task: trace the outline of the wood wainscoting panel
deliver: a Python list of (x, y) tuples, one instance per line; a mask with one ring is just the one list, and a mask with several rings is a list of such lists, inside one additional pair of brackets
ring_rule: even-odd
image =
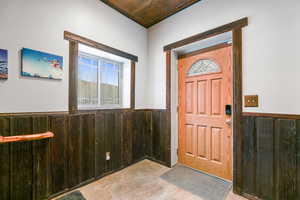
[[(0, 199), (10, 199), (10, 148), (11, 144), (6, 143), (8, 144), (0, 144), (0, 170), (0, 186), (1, 184), (0, 191)], [(0, 135), (5, 136), (10, 136), (11, 134), (11, 118), (9, 117), (0, 117)]]
[(133, 139), (132, 137), (133, 145), (133, 162), (137, 162), (142, 157), (145, 155), (145, 142), (146, 144), (145, 137), (147, 124), (146, 123), (146, 117), (145, 112), (134, 112), (134, 121), (135, 121), (133, 129)]
[(91, 114), (86, 114), (81, 116), (81, 143), (82, 141), (81, 148), (81, 181), (79, 182), (84, 182), (93, 179), (95, 176), (95, 115)]
[(104, 124), (105, 128), (104, 135), (104, 144), (103, 144), (105, 147), (105, 158), (106, 156), (106, 152), (110, 152), (110, 156), (111, 158), (110, 160), (106, 160), (105, 164), (104, 173), (109, 173), (112, 169), (113, 171), (113, 161), (115, 161), (115, 159), (113, 159), (114, 153), (113, 151), (115, 146), (114, 142), (115, 128), (115, 117), (114, 113), (110, 112), (105, 112)]
[(170, 143), (170, 134), (167, 128), (168, 124), (167, 115), (168, 115), (168, 111), (164, 110), (154, 110), (152, 113), (152, 152), (149, 156), (149, 158), (162, 164), (169, 166), (170, 164), (171, 157), (170, 148), (171, 150)]
[(242, 124), (243, 122), (243, 130), (242, 130), (244, 142), (243, 146), (243, 150), (242, 159), (243, 157), (242, 171), (243, 183), (242, 181), (243, 188), (243, 192), (249, 194), (254, 195), (256, 192), (256, 175), (255, 177), (256, 171), (256, 153), (257, 155), (256, 148), (256, 137), (255, 122), (255, 118), (253, 117), (243, 117)]
[[(0, 116), (0, 134), (4, 136), (23, 134), (30, 134), (51, 131), (55, 134), (54, 138), (41, 141), (31, 141), (0, 145), (1, 160), (0, 171), (0, 199), (19, 199), (25, 197), (30, 200), (42, 200), (70, 190), (132, 164), (144, 158), (148, 158), (167, 166), (170, 159), (167, 131), (167, 110), (137, 110), (135, 111), (110, 111), (85, 113), (74, 115), (65, 114), (21, 115)], [(242, 120), (242, 150), (241, 154), (242, 166), (238, 173), (242, 174), (241, 192), (244, 196), (260, 199), (291, 200), (300, 199), (300, 117), (292, 118), (281, 115), (277, 117), (263, 116), (248, 116), (244, 114)], [(105, 155), (106, 151), (111, 151), (111, 161), (105, 161)], [(207, 154), (204, 149), (198, 148), (198, 157)], [(204, 130), (198, 127), (197, 132), (199, 136)], [(80, 165), (76, 172), (76, 167), (70, 167), (71, 164)], [(218, 159), (217, 152), (214, 157)], [(74, 159), (78, 158), (80, 162)]]
[(82, 137), (81, 126), (80, 119), (81, 121), (81, 116), (77, 114), (73, 115), (69, 116), (68, 124), (69, 128), (68, 141), (68, 155), (69, 159), (68, 166), (68, 182), (70, 187), (73, 187), (77, 185), (81, 182), (81, 170), (82, 166), (81, 157), (80, 155), (82, 150)]
[(297, 173), (300, 173), (300, 171), (297, 172), (300, 168), (297, 169), (297, 159), (299, 156), (298, 150), (299, 141), (298, 139), (300, 132), (297, 133), (296, 125), (297, 121), (296, 120), (280, 119), (275, 122), (275, 142), (274, 146), (275, 150), (274, 162), (275, 170), (275, 183), (276, 183), (274, 188), (275, 192), (275, 200), (286, 199), (300, 199), (297, 198), (299, 191), (297, 192), (297, 180)]
[(122, 147), (122, 166), (125, 166), (123, 167), (130, 165), (133, 161), (133, 153), (132, 155), (133, 149), (133, 140), (132, 133), (133, 129), (132, 124), (133, 119), (132, 116), (132, 112), (127, 112), (123, 114), (123, 127), (122, 140), (123, 138)]
[(296, 129), (297, 137), (296, 135), (297, 141), (296, 140), (297, 144), (296, 142), (297, 155), (296, 153), (297, 157), (296, 163), (297, 169), (297, 174), (296, 178), (297, 182), (296, 190), (297, 192), (296, 196), (297, 198), (295, 199), (300, 199), (300, 183), (299, 185), (300, 181), (300, 158), (299, 154), (300, 146), (300, 120), (297, 120), (296, 123)]
[[(34, 179), (33, 191), (34, 199), (38, 200), (41, 199), (45, 199), (49, 196), (50, 192), (50, 185), (49, 181), (50, 177), (50, 164), (49, 166), (50, 158), (50, 144), (49, 140), (51, 139), (48, 139), (44, 140), (36, 141), (32, 142), (33, 146), (33, 181)], [(41, 133), (45, 132), (49, 130), (49, 124), (48, 117), (46, 116), (35, 116), (31, 119), (33, 119), (33, 133)]]
[(242, 150), (242, 185), (239, 186), (242, 188), (242, 194), (246, 197), (250, 197), (266, 200), (270, 199), (279, 200), (290, 200), (299, 199), (300, 195), (300, 185), (299, 187), (300, 173), (299, 157), (300, 151), (300, 121), (298, 116), (291, 120), (290, 115), (275, 115), (272, 118), (268, 113), (264, 118), (262, 114), (258, 115), (249, 115), (244, 113), (242, 123), (243, 130), (242, 139), (243, 143)]
[(256, 180), (256, 192), (259, 197), (263, 199), (272, 199), (274, 188), (273, 166), (274, 160), (274, 130), (273, 128), (274, 124), (274, 120), (271, 118), (256, 118), (256, 128), (257, 136), (256, 141), (257, 147)]
[(154, 156), (153, 155), (153, 128), (152, 123), (153, 125), (153, 120), (152, 115), (154, 111), (146, 111), (145, 114), (145, 128), (144, 132), (145, 146), (145, 154), (150, 157)]
[[(32, 158), (33, 153), (33, 149), (32, 142), (19, 142), (11, 144), (10, 160), (11, 178), (11, 192), (10, 196), (11, 200), (28, 199), (33, 199), (33, 190), (32, 192), (33, 184), (33, 156)], [(29, 116), (18, 116), (12, 120), (11, 133), (13, 135), (31, 134), (33, 130), (32, 124), (32, 118)]]
[(104, 125), (104, 117), (105, 117), (103, 113), (99, 113), (95, 114), (95, 176), (96, 178), (100, 178), (104, 173), (105, 159), (104, 154), (105, 156), (105, 146), (103, 145), (105, 140), (104, 135), (105, 126)]
[[(15, 114), (0, 115), (0, 135), (5, 136), (33, 134), (49, 131), (55, 133), (53, 138), (37, 141), (30, 141), (5, 144), (0, 144), (0, 186), (0, 200), (17, 200), (21, 199), (36, 200), (42, 200), (54, 197), (62, 193), (66, 192), (128, 166), (143, 159), (148, 158), (162, 164), (167, 165), (170, 160), (170, 148), (166, 129), (167, 119), (167, 110), (108, 110), (104, 111), (92, 111), (74, 114), (62, 113)], [(106, 152), (110, 152), (110, 160), (106, 160)]]
[(68, 163), (70, 158), (68, 156), (68, 144), (69, 140), (68, 133), (68, 120), (67, 115), (60, 115), (56, 116), (49, 116), (50, 130), (55, 134), (54, 138), (50, 140), (51, 150), (51, 160), (49, 164), (51, 167), (51, 174), (50, 179), (51, 187), (51, 195), (62, 192), (68, 188)]
[(161, 132), (161, 113), (159, 112), (154, 112), (153, 115), (153, 136), (152, 140), (153, 140), (152, 144), (153, 152), (152, 151), (153, 158), (157, 159), (158, 160), (162, 160), (163, 155), (164, 153), (164, 149), (160, 147), (163, 142), (164, 137), (163, 136)]

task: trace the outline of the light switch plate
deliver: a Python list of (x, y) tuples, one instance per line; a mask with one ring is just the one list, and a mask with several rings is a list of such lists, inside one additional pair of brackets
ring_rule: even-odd
[(258, 95), (246, 95), (245, 98), (245, 107), (258, 107), (259, 105), (258, 99)]

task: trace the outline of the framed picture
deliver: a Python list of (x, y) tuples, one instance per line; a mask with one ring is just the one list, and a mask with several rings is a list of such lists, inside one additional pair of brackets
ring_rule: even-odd
[(63, 78), (63, 57), (30, 49), (26, 48), (23, 48), (21, 52), (22, 62), (22, 64), (21, 75), (26, 77), (43, 78), (51, 79), (60, 80)]
[(8, 77), (8, 51), (6, 50), (0, 49), (0, 79), (7, 79)]

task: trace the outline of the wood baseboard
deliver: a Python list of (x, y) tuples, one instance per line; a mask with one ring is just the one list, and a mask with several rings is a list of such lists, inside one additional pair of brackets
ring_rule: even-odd
[(241, 196), (246, 198), (250, 200), (263, 200), (253, 195), (245, 193), (242, 193)]

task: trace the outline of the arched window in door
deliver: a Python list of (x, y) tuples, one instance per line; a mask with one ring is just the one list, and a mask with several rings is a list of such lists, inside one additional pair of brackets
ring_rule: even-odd
[(220, 72), (221, 70), (218, 64), (212, 60), (210, 59), (201, 59), (192, 64), (192, 65), (187, 73), (187, 76), (191, 76), (207, 74), (212, 73)]

